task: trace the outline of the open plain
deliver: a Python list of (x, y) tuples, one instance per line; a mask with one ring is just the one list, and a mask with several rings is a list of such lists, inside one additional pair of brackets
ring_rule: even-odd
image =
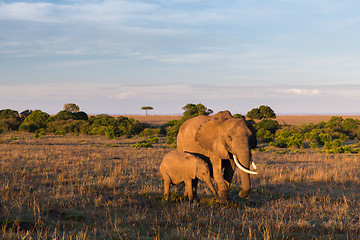
[(227, 205), (219, 205), (214, 200), (211, 192), (201, 181), (199, 188), (199, 201), (191, 204), (181, 197), (181, 192), (172, 194), (171, 201), (164, 201), (162, 197), (163, 191), (162, 181), (159, 172), (159, 165), (165, 153), (172, 150), (165, 145), (165, 137), (152, 148), (138, 149), (129, 147), (140, 138), (107, 139), (99, 136), (83, 135), (73, 135), (57, 136), (50, 134), (35, 138), (34, 134), (13, 132), (0, 134), (0, 239), (7, 239), (360, 239), (360, 206), (358, 202), (360, 198), (360, 162), (357, 154), (322, 154), (313, 150), (293, 151), (281, 154), (270, 147), (267, 151), (254, 150), (253, 157), (258, 166), (259, 175), (252, 177), (252, 189), (249, 199), (240, 199), (237, 195), (242, 185), (237, 171), (230, 192), (231, 203)]

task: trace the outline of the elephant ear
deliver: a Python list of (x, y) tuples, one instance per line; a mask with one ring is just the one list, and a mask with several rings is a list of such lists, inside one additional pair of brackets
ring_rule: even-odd
[(223, 120), (217, 119), (211, 119), (201, 125), (195, 136), (195, 141), (198, 142), (201, 147), (210, 151), (214, 151), (215, 149), (215, 143), (219, 142), (221, 137), (220, 131), (220, 122), (223, 122)]
[(246, 121), (246, 123), (251, 132), (250, 139), (250, 147), (251, 149), (255, 149), (257, 147), (257, 143), (256, 130), (253, 125), (251, 121)]

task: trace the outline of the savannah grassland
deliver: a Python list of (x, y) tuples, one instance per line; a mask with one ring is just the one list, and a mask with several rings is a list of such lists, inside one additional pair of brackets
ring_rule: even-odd
[(280, 154), (278, 150), (261, 144), (260, 147), (269, 151), (253, 151), (253, 158), (257, 164), (260, 175), (252, 176), (252, 191), (248, 200), (240, 199), (237, 195), (241, 187), (239, 172), (235, 173), (230, 192), (231, 203), (227, 205), (219, 205), (213, 200), (211, 191), (201, 182), (198, 190), (199, 202), (190, 203), (181, 197), (182, 193), (173, 194), (171, 202), (162, 200), (163, 187), (159, 171), (159, 166), (163, 156), (172, 149), (164, 147), (166, 139), (162, 138), (153, 148), (134, 149), (129, 146), (142, 139), (137, 137), (108, 140), (104, 137), (87, 135), (71, 135), (59, 136), (48, 134), (35, 139), (34, 134), (14, 132), (0, 134), (0, 239), (360, 239), (360, 163), (358, 154), (324, 154), (308, 149)]

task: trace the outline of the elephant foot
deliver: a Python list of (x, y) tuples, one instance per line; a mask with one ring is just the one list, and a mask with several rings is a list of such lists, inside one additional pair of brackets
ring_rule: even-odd
[(227, 204), (228, 202), (228, 198), (229, 192), (227, 191), (222, 191), (220, 192), (219, 190), (219, 194), (217, 198), (216, 199), (217, 202), (221, 204)]
[(239, 192), (239, 196), (240, 198), (244, 198), (248, 197), (250, 190), (251, 189), (247, 190), (242, 190)]

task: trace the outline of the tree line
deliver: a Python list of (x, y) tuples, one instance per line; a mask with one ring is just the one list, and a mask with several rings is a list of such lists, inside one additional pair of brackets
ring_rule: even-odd
[[(159, 142), (157, 136), (162, 135), (167, 136), (167, 144), (176, 147), (176, 137), (180, 127), (186, 120), (201, 115), (209, 115), (214, 112), (200, 103), (198, 104), (189, 103), (182, 108), (183, 112), (182, 118), (178, 120), (171, 120), (159, 128), (155, 128), (147, 124), (141, 123), (137, 120), (121, 116), (116, 118), (105, 114), (90, 117), (84, 112), (80, 111), (78, 106), (74, 104), (65, 104), (64, 109), (54, 116), (52, 116), (40, 110), (27, 110), (20, 113), (10, 109), (0, 110), (0, 133), (4, 131), (21, 131), (34, 133), (37, 137), (47, 133), (53, 133), (59, 135), (63, 135), (68, 133), (83, 134), (101, 135), (111, 139), (123, 136), (131, 137), (137, 135), (146, 137), (146, 140), (136, 143), (133, 147), (151, 147), (153, 143)], [(332, 153), (360, 153), (359, 147), (344, 146), (344, 143), (349, 140), (360, 140), (360, 121), (355, 119), (348, 118), (344, 119), (340, 117), (333, 117), (327, 122), (321, 122), (316, 124), (310, 123), (297, 126), (290, 126), (280, 125), (276, 120), (276, 113), (268, 106), (263, 105), (259, 107), (251, 109), (246, 115), (234, 114), (233, 117), (247, 118), (254, 126), (257, 132), (257, 137), (259, 142), (269, 143), (269, 145), (278, 148), (321, 148), (321, 152)]]

